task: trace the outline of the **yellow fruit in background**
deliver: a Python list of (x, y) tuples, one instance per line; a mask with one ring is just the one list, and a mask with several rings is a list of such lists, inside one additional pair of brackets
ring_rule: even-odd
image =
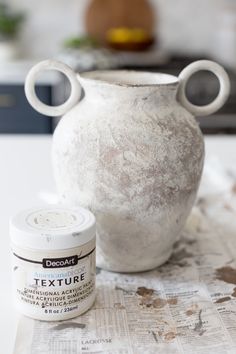
[(148, 32), (146, 30), (139, 28), (131, 28), (122, 27), (118, 28), (112, 28), (107, 32), (107, 36), (106, 37), (108, 42), (112, 44), (113, 43), (142, 43), (147, 41), (150, 40), (150, 36)]

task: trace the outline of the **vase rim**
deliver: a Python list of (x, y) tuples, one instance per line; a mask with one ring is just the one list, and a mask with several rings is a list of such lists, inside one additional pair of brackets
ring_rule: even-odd
[(138, 88), (144, 87), (167, 86), (174, 86), (179, 84), (179, 78), (173, 75), (166, 74), (164, 73), (143, 71), (123, 70), (97, 70), (95, 71), (91, 71), (80, 73), (78, 75), (78, 80), (89, 82), (95, 82), (98, 84), (120, 87), (133, 87)]

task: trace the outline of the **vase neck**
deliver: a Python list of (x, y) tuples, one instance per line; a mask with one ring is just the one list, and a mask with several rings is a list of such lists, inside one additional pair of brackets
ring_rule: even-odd
[(170, 101), (175, 99), (178, 86), (178, 78), (174, 76), (163, 74), (129, 71), (95, 71), (81, 74), (78, 78), (85, 92), (85, 97), (91, 98), (94, 100), (98, 99), (105, 102), (108, 100), (126, 102), (130, 104), (136, 100), (151, 101), (156, 100), (161, 101)]

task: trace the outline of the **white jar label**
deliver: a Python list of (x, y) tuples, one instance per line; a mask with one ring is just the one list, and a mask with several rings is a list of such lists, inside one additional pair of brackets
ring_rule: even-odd
[(76, 316), (87, 310), (93, 303), (95, 296), (95, 276), (96, 272), (95, 263), (95, 239), (86, 244), (76, 248), (60, 251), (39, 251), (18, 249), (19, 247), (12, 246), (13, 260), (13, 276), (16, 305), (20, 311), (22, 311), (29, 316), (44, 320), (62, 320)]

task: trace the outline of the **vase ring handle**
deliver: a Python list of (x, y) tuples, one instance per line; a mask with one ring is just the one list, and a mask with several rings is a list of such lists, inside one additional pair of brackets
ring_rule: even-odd
[[(196, 116), (206, 116), (212, 114), (220, 109), (224, 105), (228, 98), (230, 93), (230, 82), (229, 77), (224, 68), (217, 63), (212, 61), (206, 60), (201, 60), (190, 64), (180, 73), (179, 78), (179, 87), (178, 91), (177, 96), (178, 101), (191, 113)], [(198, 106), (191, 103), (188, 99), (186, 95), (186, 86), (190, 77), (197, 72), (202, 70), (209, 71), (216, 75), (219, 81), (220, 85), (219, 93), (218, 94), (214, 101), (209, 104), (202, 106)]]
[[(47, 116), (60, 116), (64, 114), (72, 108), (79, 100), (81, 96), (82, 89), (75, 72), (71, 68), (65, 64), (61, 62), (54, 60), (45, 60), (35, 65), (29, 72), (26, 78), (25, 83), (25, 93), (28, 101), (36, 111)], [(55, 70), (60, 72), (64, 74), (68, 79), (70, 83), (71, 87), (71, 92), (70, 96), (66, 102), (58, 106), (50, 106), (42, 102), (37, 96), (35, 90), (35, 83), (36, 79), (40, 72), (44, 71), (47, 70)]]

